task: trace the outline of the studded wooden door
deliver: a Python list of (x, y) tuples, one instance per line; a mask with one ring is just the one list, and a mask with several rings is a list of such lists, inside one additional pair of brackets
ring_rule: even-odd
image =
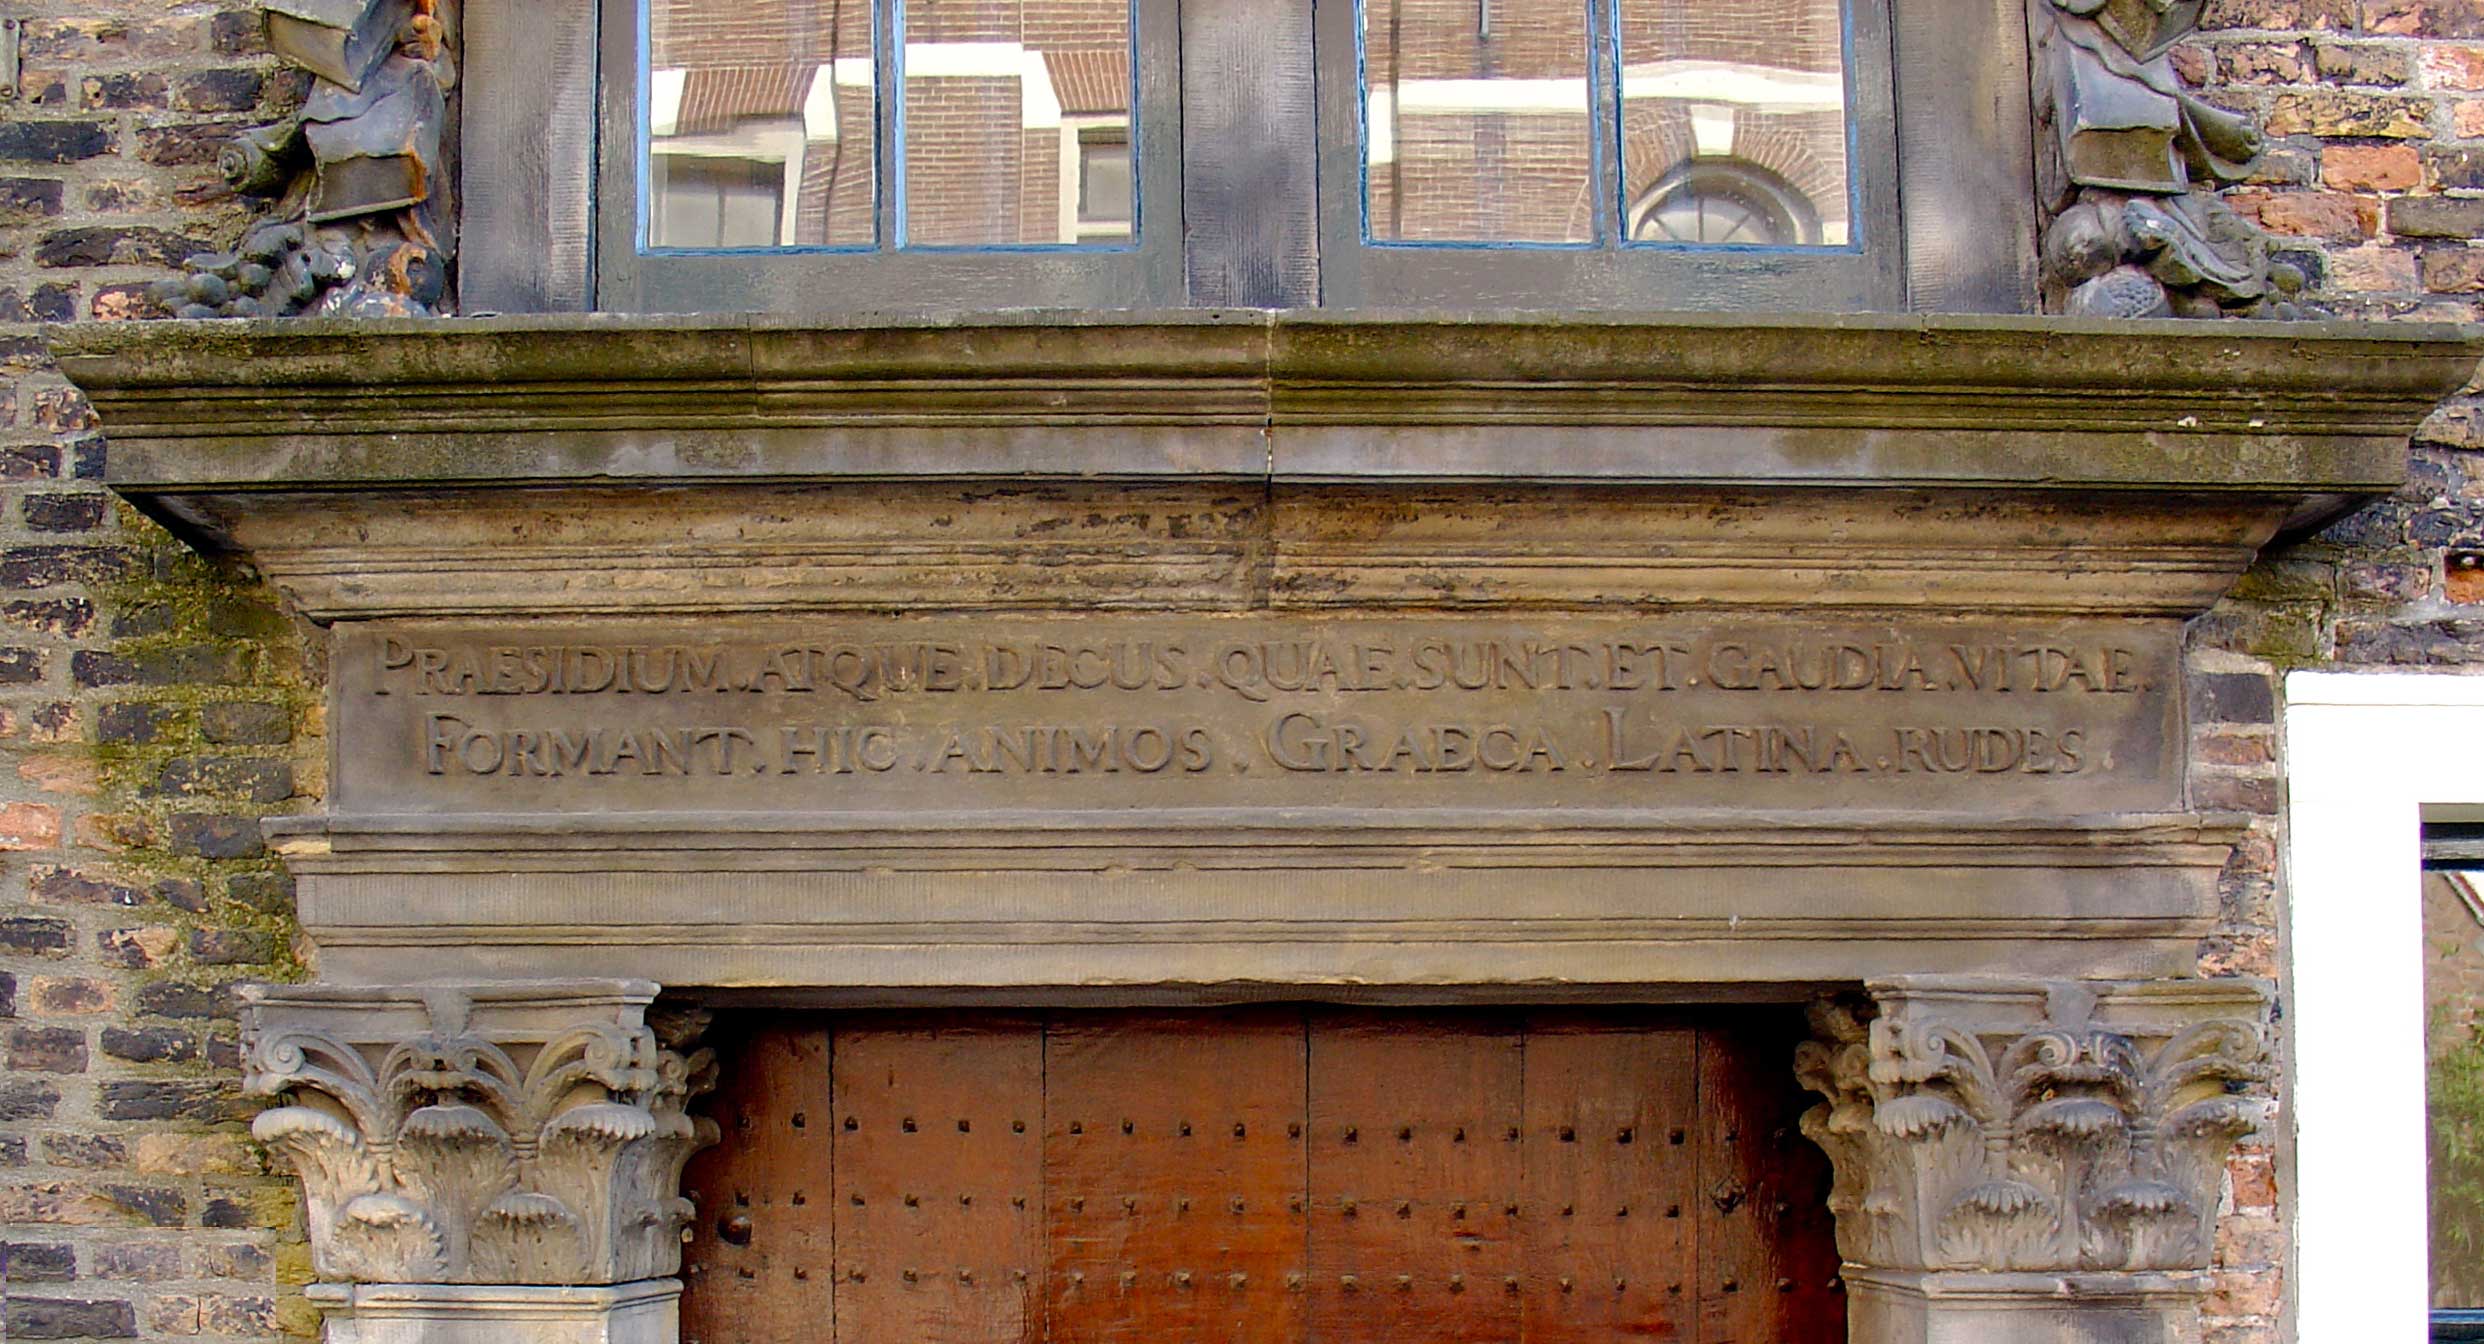
[(1803, 1100), (1789, 1081), (1795, 1024), (1767, 1011), (1690, 1018), (1647, 1011), (1457, 1012), (1263, 1008), (1226, 1011), (852, 1016), (766, 1024), (727, 1041), (727, 1081), (712, 1106), (726, 1141), (694, 1163), (689, 1184), (702, 1212), (685, 1264), (686, 1344), (1327, 1344), (1574, 1344), (1632, 1339), (1737, 1344), (1830, 1344), (1845, 1337), (1823, 1158), (1795, 1132)]

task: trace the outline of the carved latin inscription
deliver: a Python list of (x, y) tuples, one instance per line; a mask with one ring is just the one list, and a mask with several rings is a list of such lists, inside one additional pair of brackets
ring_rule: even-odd
[(2170, 632), (2131, 624), (1824, 626), (1790, 623), (1571, 620), (1541, 623), (1113, 617), (1086, 621), (862, 622), (708, 630), (385, 628), (348, 632), (340, 647), (340, 739), (381, 745), (340, 762), (340, 799), (377, 810), (680, 809), (873, 810), (922, 807), (1439, 806), (1985, 806), (1996, 788), (2040, 791), (2047, 811), (2171, 804), (2174, 664)]

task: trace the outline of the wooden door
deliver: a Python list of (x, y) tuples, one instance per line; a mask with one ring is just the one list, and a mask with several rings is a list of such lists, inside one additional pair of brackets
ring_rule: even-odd
[(1597, 1344), (1625, 1339), (1740, 1344), (1830, 1344), (1845, 1337), (1823, 1159), (1794, 1129), (1804, 1102), (1788, 1077), (1796, 1024), (1766, 1010), (1693, 1017), (1647, 1011), (1457, 1012), (1280, 1008), (1193, 1012), (853, 1016), (773, 1022), (726, 1039), (727, 1082), (711, 1106), (727, 1140), (694, 1163), (688, 1183), (701, 1211), (684, 1267), (686, 1344), (1327, 1344)]

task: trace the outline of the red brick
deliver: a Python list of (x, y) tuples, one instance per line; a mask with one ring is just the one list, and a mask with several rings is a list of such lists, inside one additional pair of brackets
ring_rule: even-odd
[(2412, 189), (2422, 182), (2422, 161), (2414, 147), (2404, 144), (2380, 145), (2330, 145), (2321, 150), (2321, 181), (2328, 187), (2346, 191), (2395, 191)]
[(2422, 277), (2425, 288), (2435, 292), (2484, 292), (2484, 248), (2452, 246), (2428, 249), (2422, 256)]
[(2364, 0), (2364, 20), (2366, 29), (2371, 32), (2420, 37), (2447, 38), (2484, 37), (2484, 7), (2473, 0)]
[(2261, 202), (2256, 213), (2261, 226), (2273, 234), (2341, 238), (2365, 238), (2378, 231), (2379, 205), (2369, 198), (2333, 192), (2288, 192), (2268, 195)]
[(2431, 88), (2466, 90), (2484, 89), (2484, 45), (2455, 45), (2434, 43), (2425, 45), (2421, 51), (2420, 64), (2424, 83)]
[(63, 831), (59, 809), (48, 805), (25, 802), (11, 802), (0, 806), (0, 850), (48, 850), (58, 846)]
[(2420, 139), (2431, 134), (2432, 101), (2421, 97), (2331, 89), (2313, 89), (2276, 94), (2270, 100), (2264, 128), (2271, 135), (2357, 136)]

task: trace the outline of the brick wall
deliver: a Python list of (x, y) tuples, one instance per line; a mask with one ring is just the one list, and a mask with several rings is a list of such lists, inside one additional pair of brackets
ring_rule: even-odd
[[(248, 819), (310, 806), (318, 791), (316, 682), (297, 636), (259, 588), (191, 557), (99, 490), (105, 450), (87, 411), (20, 324), (0, 329), (0, 1052), (0, 1254), (6, 1254), (0, 1337), (261, 1340), (312, 1328), (293, 1196), (247, 1139), (232, 1067), (231, 981), (294, 975), (289, 889)], [(2220, 0), (2182, 60), (2218, 100), (2268, 114), (2277, 136), (2267, 172), (2238, 201), (2284, 239), (2324, 302), (2349, 316), (2475, 318), (2484, 288), (2484, 34), (2484, 7), (2458, 0)], [(24, 0), (10, 11), (29, 17), (27, 94), (0, 109), (0, 323), (149, 316), (143, 288), (188, 252), (236, 240), (245, 211), (218, 194), (210, 164), (220, 138), (299, 93), (257, 48), (255, 17), (242, 6), (114, 0)], [(2207, 971), (2272, 975), (2279, 965), (2277, 675), (2294, 666), (2484, 663), (2484, 574), (2451, 558), (2484, 547), (2484, 404), (2471, 396), (2433, 418), (2419, 439), (2410, 489), (2272, 554), (2233, 597), (2195, 625), (2191, 660), (2197, 802), (2259, 817), (2225, 879), (2221, 926), (2201, 949)], [(2261, 1147), (2234, 1162), (2212, 1344), (2274, 1341), (2286, 1253), (2276, 1156)]]
[[(194, 559), (99, 488), (105, 450), (86, 405), (43, 361), (31, 327), (0, 326), (0, 1047), (8, 1071), (0, 1080), (0, 1338), (261, 1340), (314, 1328), (296, 1288), (309, 1274), (292, 1191), (248, 1138), (236, 1070), (231, 981), (295, 974), (290, 886), (261, 848), (255, 817), (301, 805), (296, 793), (314, 791), (312, 698), (299, 643), (264, 591)], [(211, 163), (224, 136), (299, 95), (300, 83), (261, 53), (256, 15), (244, 6), (133, 0), (43, 0), (10, 7), (27, 18), (25, 93), (0, 108), (0, 322), (112, 320), (149, 314), (143, 289), (189, 253), (233, 243), (246, 212), (222, 194)]]
[[(2484, 74), (2484, 6), (2469, 0), (2210, 0), (2202, 34), (2176, 53), (2178, 67), (2216, 102), (2263, 116), (2272, 144), (2258, 178), (2231, 194), (2237, 208), (2259, 220), (2311, 277), (2313, 297), (2342, 317), (2476, 321), (2484, 310)], [(2268, 555), (2230, 599), (2193, 626), (2195, 797), (2202, 806), (2239, 808), (2259, 818), (2223, 882), (2221, 926), (2202, 948), (2208, 971), (2272, 976), (2279, 967), (2281, 754), (2274, 727), (2282, 672), (2302, 666), (2466, 666), (2484, 662), (2484, 572), (2461, 568), (2452, 557), (2484, 540), (2484, 424), (2474, 386), (2419, 433), (2407, 490)], [(2286, 1256), (2272, 1152), (2255, 1150), (2237, 1158), (2210, 1344), (2273, 1342)]]

